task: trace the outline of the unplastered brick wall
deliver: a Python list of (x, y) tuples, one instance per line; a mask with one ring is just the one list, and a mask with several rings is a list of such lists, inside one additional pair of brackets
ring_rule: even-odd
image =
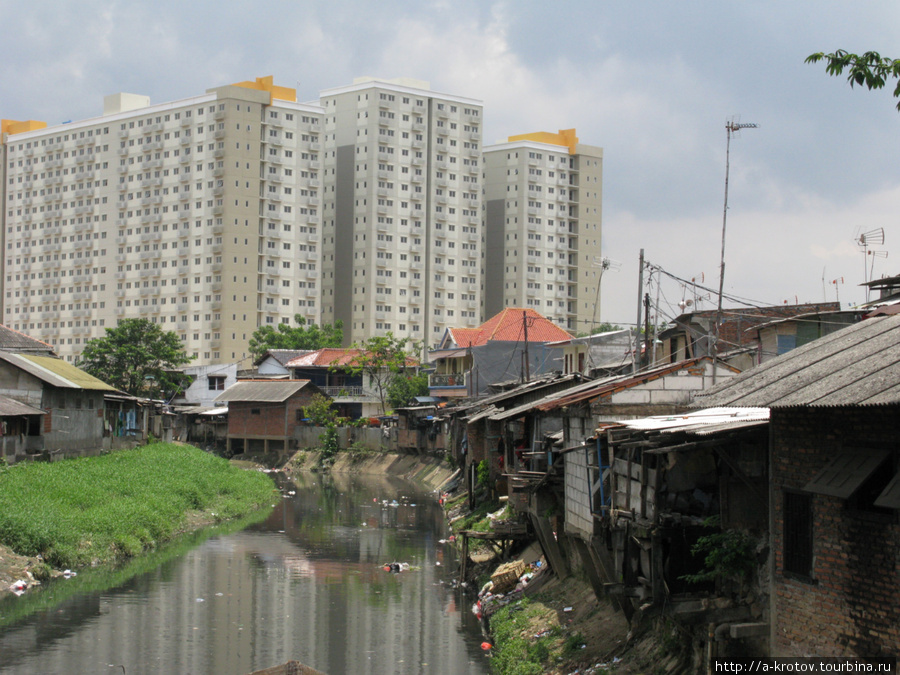
[(846, 656), (900, 656), (900, 528), (897, 511), (887, 515), (850, 510), (845, 500), (818, 494), (812, 494), (812, 579), (797, 578), (784, 573), (784, 490), (801, 490), (842, 447), (889, 446), (895, 454), (894, 467), (900, 445), (900, 405), (835, 408), (807, 408), (773, 409), (771, 414), (773, 454), (775, 585), (774, 655)]
[(305, 388), (283, 403), (275, 402), (232, 402), (229, 406), (229, 435), (233, 437), (272, 437), (281, 438), (292, 435), (297, 423), (297, 411), (310, 404), (312, 395), (319, 391), (312, 387)]

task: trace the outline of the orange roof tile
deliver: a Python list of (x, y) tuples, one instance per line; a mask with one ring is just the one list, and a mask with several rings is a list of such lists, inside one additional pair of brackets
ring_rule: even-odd
[(453, 340), (460, 347), (479, 346), (491, 341), (507, 341), (516, 342), (525, 340), (525, 329), (523, 319), (527, 321), (528, 342), (548, 342), (571, 339), (572, 335), (532, 309), (520, 308), (506, 308), (476, 329), (468, 329), (462, 328), (450, 329)]

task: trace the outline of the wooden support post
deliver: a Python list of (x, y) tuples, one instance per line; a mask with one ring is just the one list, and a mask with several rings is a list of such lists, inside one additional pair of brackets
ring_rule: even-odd
[(532, 513), (530, 514), (535, 531), (544, 554), (552, 569), (559, 579), (563, 579), (568, 576), (569, 572), (561, 550), (552, 530), (548, 519)]

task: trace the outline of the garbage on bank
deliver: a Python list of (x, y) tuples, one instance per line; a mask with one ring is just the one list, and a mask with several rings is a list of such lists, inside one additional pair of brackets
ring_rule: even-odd
[(491, 614), (500, 608), (519, 598), (534, 578), (543, 568), (543, 562), (539, 559), (527, 565), (523, 560), (514, 560), (497, 567), (490, 580), (479, 590), (478, 599), (472, 608), (472, 612), (480, 619)]

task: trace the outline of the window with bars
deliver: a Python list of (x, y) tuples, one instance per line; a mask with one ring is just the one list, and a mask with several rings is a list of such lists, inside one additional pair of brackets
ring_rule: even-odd
[(812, 495), (799, 492), (783, 491), (783, 569), (784, 573), (797, 576), (807, 580), (812, 580), (813, 549), (812, 544)]

